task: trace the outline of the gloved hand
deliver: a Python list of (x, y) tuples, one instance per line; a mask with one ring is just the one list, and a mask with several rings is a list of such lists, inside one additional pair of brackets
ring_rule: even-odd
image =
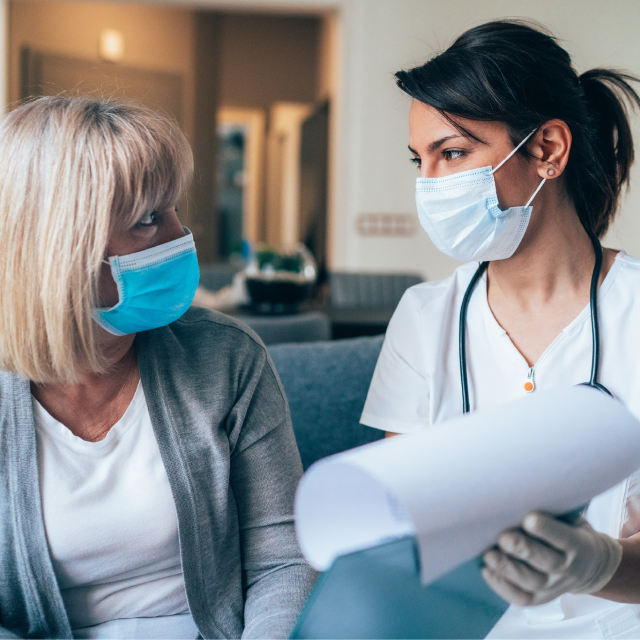
[(500, 535), (496, 548), (486, 551), (483, 557), (485, 565), (482, 572), (484, 579), (495, 592), (510, 603), (520, 606), (533, 606), (546, 603), (567, 592), (578, 594), (589, 594), (600, 590), (608, 583), (619, 566), (622, 556), (622, 547), (618, 541), (604, 534), (597, 532), (582, 518), (573, 525), (569, 525), (542, 513), (532, 512), (525, 517), (520, 529), (507, 530)]

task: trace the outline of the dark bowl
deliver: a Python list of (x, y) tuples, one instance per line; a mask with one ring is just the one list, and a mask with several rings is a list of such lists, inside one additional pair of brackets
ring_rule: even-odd
[(279, 280), (270, 280), (256, 279), (248, 277), (246, 280), (247, 289), (253, 303), (259, 305), (266, 303), (273, 305), (295, 306), (305, 301), (312, 294), (313, 283), (297, 283), (289, 281)]

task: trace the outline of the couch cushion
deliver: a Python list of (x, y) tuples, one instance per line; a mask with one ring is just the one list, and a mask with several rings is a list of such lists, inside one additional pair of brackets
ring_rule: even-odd
[(327, 314), (317, 311), (312, 311), (294, 314), (280, 315), (257, 315), (237, 316), (237, 318), (246, 324), (258, 334), (265, 345), (272, 345), (284, 343), (295, 343), (328, 341), (331, 336), (331, 324)]
[(315, 343), (273, 345), (269, 350), (285, 390), (290, 406), (293, 425), (304, 468), (321, 458), (383, 438), (383, 432), (360, 424), (359, 421), (375, 366), (383, 341), (383, 336), (376, 336)]

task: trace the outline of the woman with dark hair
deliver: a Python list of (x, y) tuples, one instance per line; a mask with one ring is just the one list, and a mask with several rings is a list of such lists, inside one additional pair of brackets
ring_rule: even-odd
[[(618, 210), (621, 191), (627, 185), (634, 152), (626, 105), (640, 106), (640, 98), (631, 86), (632, 75), (599, 68), (577, 76), (567, 52), (542, 28), (517, 21), (496, 21), (466, 31), (452, 46), (420, 67), (395, 74), (399, 87), (413, 99), (410, 115), (410, 150), (420, 171), (415, 192), (420, 221), (436, 246), (449, 256), (466, 262), (447, 280), (421, 284), (406, 292), (389, 326), (362, 417), (362, 423), (393, 433), (410, 433), (471, 410), (505, 403), (531, 392), (584, 383), (621, 400), (636, 416), (640, 415), (640, 261), (599, 244)], [(506, 531), (485, 555), (484, 578), (497, 593), (520, 608), (510, 608), (488, 637), (575, 638), (640, 637), (640, 472), (594, 500), (577, 524), (568, 525), (540, 512), (527, 515), (518, 529)]]

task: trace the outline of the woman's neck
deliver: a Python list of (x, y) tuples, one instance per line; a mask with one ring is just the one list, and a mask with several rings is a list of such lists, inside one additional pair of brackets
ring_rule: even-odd
[[(590, 286), (595, 259), (593, 246), (572, 205), (567, 202), (553, 202), (553, 194), (535, 204), (531, 223), (517, 252), (509, 259), (491, 262), (487, 272), (487, 297), (492, 313), (529, 365), (533, 366), (541, 355), (563, 329), (568, 326), (589, 302)], [(615, 259), (615, 252), (605, 249), (600, 281), (601, 283)]]
[(488, 277), (492, 289), (527, 308), (533, 304), (545, 302), (558, 294), (562, 295), (571, 290), (581, 292), (590, 281), (595, 259), (593, 244), (572, 207), (570, 210), (555, 210), (552, 215), (544, 216), (547, 220), (536, 220), (535, 226), (527, 233), (516, 253), (508, 259), (491, 262), (488, 269)]
[(134, 341), (134, 335), (114, 339), (112, 335), (103, 342), (103, 351), (110, 366), (105, 373), (99, 374), (90, 372), (83, 376), (80, 382), (73, 384), (59, 384), (31, 385), (32, 394), (50, 415), (63, 424), (75, 435), (87, 441), (98, 441), (103, 439), (114, 424), (122, 417), (134, 396), (140, 378)]

